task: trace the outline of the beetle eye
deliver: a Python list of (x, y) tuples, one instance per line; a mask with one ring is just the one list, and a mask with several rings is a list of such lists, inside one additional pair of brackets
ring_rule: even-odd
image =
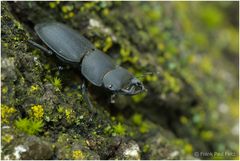
[(112, 85), (109, 85), (110, 90), (112, 87)]

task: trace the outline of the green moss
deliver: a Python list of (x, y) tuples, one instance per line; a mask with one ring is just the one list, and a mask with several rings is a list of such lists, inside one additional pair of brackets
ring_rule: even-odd
[(5, 94), (8, 92), (8, 88), (9, 87), (5, 86), (3, 87), (2, 88), (2, 93)]
[(134, 124), (139, 125), (141, 124), (143, 120), (142, 119), (142, 115), (138, 113), (137, 113), (132, 116), (132, 120)]
[(205, 6), (200, 14), (200, 17), (203, 23), (209, 27), (209, 28), (213, 28), (221, 25), (222, 22), (223, 24), (224, 19), (223, 19), (224, 17), (222, 13), (216, 8), (213, 6), (207, 6), (206, 8)]
[(53, 9), (57, 7), (56, 6), (61, 2), (58, 1), (54, 1), (56, 2), (49, 2), (49, 7)]
[(207, 73), (205, 74), (210, 74), (212, 72), (213, 66), (212, 68), (212, 63), (210, 59), (206, 57), (203, 57), (201, 60), (200, 64), (199, 65), (199, 66), (203, 72)]
[(146, 143), (143, 147), (143, 152), (145, 153), (149, 152), (150, 148), (151, 147), (147, 144)]
[(104, 46), (103, 51), (105, 52), (110, 48), (111, 48), (113, 43), (112, 42), (112, 38), (111, 37), (107, 37), (104, 44), (106, 45)]
[(139, 103), (140, 102), (146, 97), (147, 93), (140, 93), (142, 94), (135, 95), (131, 97), (135, 103)]
[(65, 5), (61, 7), (62, 12), (65, 13), (69, 12), (73, 10), (74, 6), (70, 5)]
[(126, 133), (126, 128), (124, 127), (125, 126), (120, 123), (118, 123), (118, 124), (113, 126), (112, 129), (113, 127), (113, 134), (121, 135), (125, 135)]
[(108, 125), (108, 126), (104, 128), (104, 134), (110, 135), (111, 133), (111, 129), (112, 129), (110, 125)]
[(180, 117), (180, 122), (185, 125), (186, 124), (189, 122), (187, 117), (183, 116)]
[(171, 92), (178, 93), (180, 91), (181, 87), (181, 86), (178, 80), (169, 73), (168, 72), (164, 72), (165, 82), (166, 86), (165, 89), (166, 91), (164, 92), (166, 92), (173, 91)]
[(127, 59), (128, 56), (129, 58), (130, 53), (130, 49), (128, 48), (123, 48), (123, 46), (120, 50), (120, 53), (123, 58), (123, 59)]
[(61, 79), (57, 77), (53, 77), (51, 80), (51, 84), (52, 83), (54, 87), (56, 87), (57, 90), (60, 90), (62, 87), (62, 83)]
[(23, 132), (29, 135), (35, 135), (42, 131), (42, 129), (44, 125), (42, 121), (40, 120), (36, 120), (24, 118), (25, 119), (20, 119), (16, 121), (15, 120), (15, 124), (16, 128), (22, 132)]
[(206, 141), (211, 141), (213, 139), (214, 135), (214, 133), (213, 132), (208, 130), (209, 131), (202, 131), (200, 134), (201, 138)]
[(76, 120), (76, 115), (73, 109), (71, 108), (66, 108), (64, 112), (65, 112), (65, 116), (66, 120), (68, 123), (72, 123), (76, 121), (75, 118)]
[(191, 144), (185, 144), (184, 147), (184, 151), (186, 154), (190, 154), (191, 155), (193, 151), (193, 148)]
[(144, 122), (140, 125), (139, 130), (141, 133), (145, 133), (149, 132), (150, 129), (149, 124), (150, 123)]
[(145, 79), (149, 82), (154, 82), (158, 80), (158, 79), (157, 75), (146, 75)]
[(126, 129), (124, 125), (120, 123), (117, 124), (112, 126), (108, 126), (104, 128), (104, 133), (106, 134), (115, 136), (116, 135), (125, 135), (126, 133)]

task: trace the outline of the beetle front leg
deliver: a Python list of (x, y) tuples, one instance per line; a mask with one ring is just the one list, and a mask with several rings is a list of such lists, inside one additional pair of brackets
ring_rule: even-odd
[(91, 115), (90, 113), (89, 122), (92, 122), (93, 118), (95, 117), (97, 113), (95, 109), (94, 109), (92, 104), (89, 98), (88, 93), (87, 85), (86, 85), (85, 81), (83, 81), (82, 88), (82, 93), (84, 101), (88, 103), (87, 104), (89, 108), (92, 113)]
[(28, 40), (29, 43), (35, 47), (36, 47), (45, 52), (49, 55), (52, 55), (54, 53), (41, 45), (31, 40)]
[(115, 100), (116, 94), (112, 94), (110, 100), (110, 101), (113, 105), (115, 102)]
[(85, 81), (84, 81), (82, 85), (82, 92), (84, 100), (85, 101), (86, 101), (88, 106), (91, 111), (93, 111), (93, 106), (90, 100), (88, 95), (88, 91)]

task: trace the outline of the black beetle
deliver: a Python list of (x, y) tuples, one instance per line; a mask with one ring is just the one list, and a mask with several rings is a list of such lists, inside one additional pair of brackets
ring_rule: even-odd
[[(40, 38), (51, 50), (49, 50), (42, 46), (31, 40), (27, 41), (32, 44), (32, 45), (42, 50), (50, 55), (55, 54), (61, 61), (66, 62), (78, 68), (86, 79), (93, 84), (100, 87), (103, 87), (109, 90), (114, 94), (131, 95), (135, 95), (141, 92), (145, 91), (144, 85), (135, 77), (124, 68), (116, 65), (114, 63), (110, 57), (94, 47), (92, 43), (85, 38), (76, 31), (70, 28), (63, 24), (56, 22), (51, 22), (49, 23), (43, 23), (37, 24), (34, 28), (36, 32)], [(87, 88), (84, 81), (82, 87), (83, 95), (89, 106), (93, 107), (92, 106), (87, 94)]]

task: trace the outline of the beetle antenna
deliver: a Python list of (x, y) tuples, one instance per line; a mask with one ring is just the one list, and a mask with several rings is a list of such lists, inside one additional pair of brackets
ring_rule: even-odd
[(148, 75), (157, 75), (161, 73), (159, 72), (147, 72), (141, 75), (135, 77), (137, 78), (146, 77)]

